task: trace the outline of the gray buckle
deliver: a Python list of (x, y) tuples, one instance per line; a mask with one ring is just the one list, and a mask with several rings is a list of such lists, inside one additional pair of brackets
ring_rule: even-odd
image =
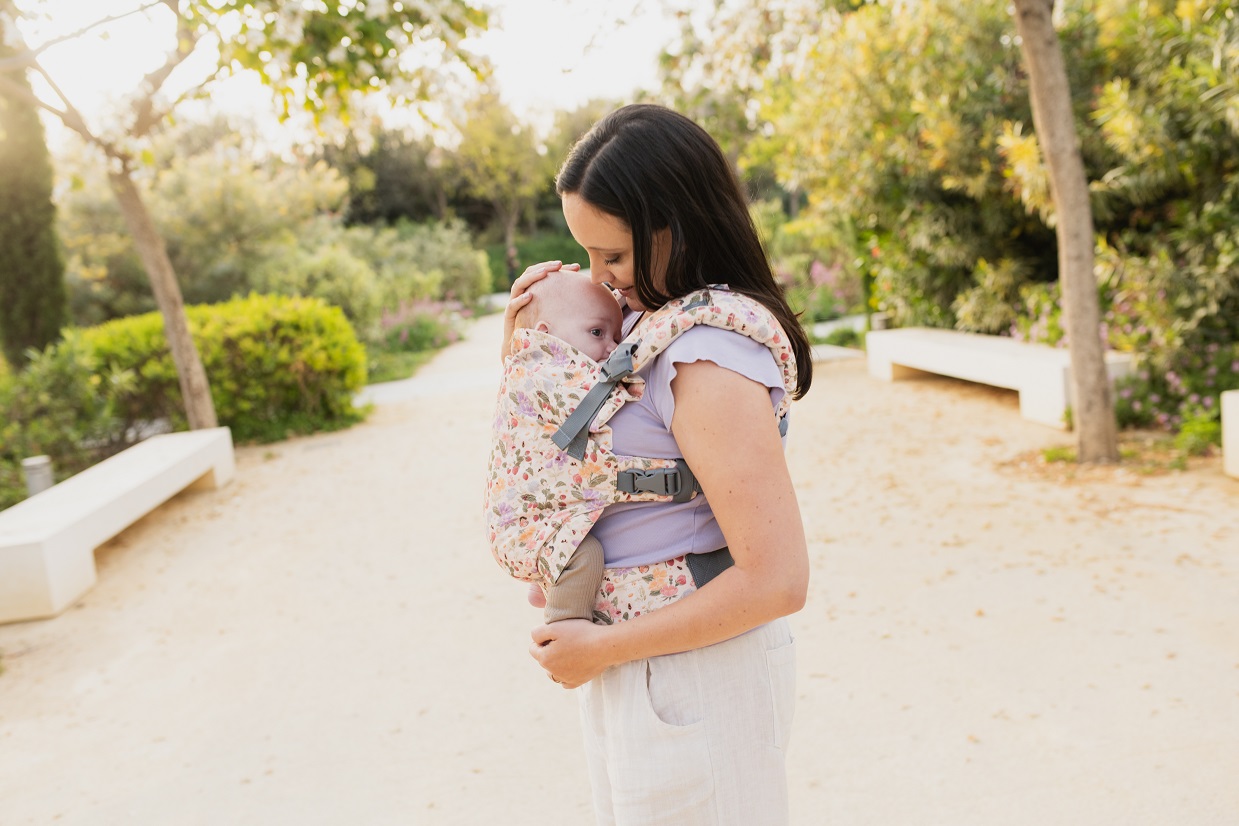
[(671, 497), (674, 503), (690, 501), (697, 489), (695, 477), (683, 459), (676, 459), (676, 468), (658, 468), (646, 470), (630, 470), (620, 471), (617, 475), (617, 489), (627, 494), (646, 493)]
[(633, 356), (639, 342), (622, 342), (601, 365), (599, 373), (602, 382), (613, 383), (632, 374), (634, 370)]

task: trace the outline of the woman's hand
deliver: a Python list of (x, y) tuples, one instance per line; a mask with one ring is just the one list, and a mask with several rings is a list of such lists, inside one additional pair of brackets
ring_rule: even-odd
[(566, 688), (575, 688), (592, 680), (613, 664), (606, 656), (609, 649), (605, 644), (605, 636), (609, 627), (597, 625), (581, 619), (561, 621), (535, 628), (531, 633), (533, 642), (530, 647), (530, 654), (555, 682)]
[(510, 292), (510, 299), (505, 309), (504, 324), (504, 332), (501, 349), (501, 361), (509, 355), (510, 342), (515, 331), (515, 321), (517, 313), (533, 299), (528, 290), (531, 285), (542, 279), (549, 273), (560, 269), (580, 271), (580, 264), (563, 264), (559, 261), (551, 261), (532, 265), (514, 280)]

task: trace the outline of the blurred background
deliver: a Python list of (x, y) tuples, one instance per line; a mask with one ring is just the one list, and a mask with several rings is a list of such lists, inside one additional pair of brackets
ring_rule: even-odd
[[(0, 0), (0, 508), (25, 496), (18, 465), (22, 456), (52, 454), (61, 478), (161, 428), (195, 424), (163, 336), (158, 296), (178, 292), (210, 383), (214, 411), (241, 442), (348, 425), (364, 414), (349, 401), (360, 385), (406, 377), (527, 266), (543, 260), (585, 261), (565, 229), (553, 179), (570, 145), (601, 115), (622, 103), (652, 100), (700, 121), (721, 143), (746, 186), (773, 265), (806, 326), (856, 315), (888, 325), (947, 327), (1065, 346), (1051, 187), (1033, 125), (1027, 68), (1010, 6), (987, 0), (644, 0), (632, 2), (317, 0)], [(1138, 356), (1140, 368), (1116, 388), (1118, 425), (1156, 432), (1183, 455), (1212, 451), (1220, 441), (1218, 394), (1239, 385), (1239, 31), (1232, 2), (1072, 0), (1054, 9), (1095, 225), (1095, 267), (1103, 342)], [(863, 324), (839, 326), (820, 339), (863, 347)]]

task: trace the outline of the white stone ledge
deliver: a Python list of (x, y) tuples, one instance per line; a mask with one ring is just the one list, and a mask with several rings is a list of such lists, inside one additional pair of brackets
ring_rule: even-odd
[(216, 488), (230, 480), (235, 469), (230, 429), (222, 428), (162, 434), (148, 439), (0, 513), (0, 623), (56, 616), (95, 584), (94, 549), (185, 488)]
[[(1069, 352), (1063, 349), (1013, 340), (1005, 337), (931, 328), (903, 328), (869, 332), (866, 337), (868, 368), (871, 376), (889, 381), (931, 373), (1018, 391), (1021, 415), (1025, 418), (1057, 428), (1066, 428), (1065, 416), (1073, 395)], [(1133, 371), (1132, 355), (1110, 351), (1105, 356), (1111, 382)]]
[(1239, 480), (1239, 390), (1232, 390), (1221, 393), (1221, 411), (1224, 473)]

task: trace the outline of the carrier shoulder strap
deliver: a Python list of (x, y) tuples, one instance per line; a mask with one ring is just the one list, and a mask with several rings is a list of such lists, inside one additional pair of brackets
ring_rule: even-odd
[[(584, 457), (591, 423), (607, 403), (620, 380), (638, 371), (686, 331), (699, 324), (728, 329), (745, 334), (770, 348), (782, 371), (786, 392), (778, 410), (780, 435), (787, 433), (787, 410), (796, 382), (796, 365), (785, 335), (774, 317), (754, 299), (719, 288), (702, 289), (669, 303), (650, 315), (643, 325), (641, 337), (624, 341), (601, 366), (599, 379), (553, 437), (555, 444), (579, 461)], [(699, 487), (683, 460), (679, 460), (684, 476), (678, 481), (672, 477), (678, 469), (623, 471), (618, 489), (628, 492), (651, 492), (689, 499)]]

